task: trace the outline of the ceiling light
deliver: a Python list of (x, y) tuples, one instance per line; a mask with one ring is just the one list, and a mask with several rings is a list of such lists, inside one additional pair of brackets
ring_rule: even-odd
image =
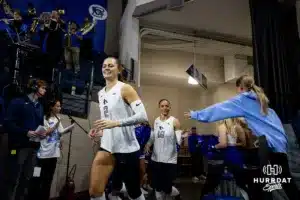
[(195, 79), (190, 76), (189, 76), (188, 80), (188, 84), (194, 85), (198, 85), (199, 84)]

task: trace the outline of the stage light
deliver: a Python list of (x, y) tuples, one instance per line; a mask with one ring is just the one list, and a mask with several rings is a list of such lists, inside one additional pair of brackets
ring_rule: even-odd
[(195, 79), (190, 76), (189, 76), (188, 80), (188, 84), (194, 85), (198, 85), (199, 84)]

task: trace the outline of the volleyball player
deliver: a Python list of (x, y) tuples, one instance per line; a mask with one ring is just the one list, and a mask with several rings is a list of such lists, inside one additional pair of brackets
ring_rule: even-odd
[(273, 109), (269, 108), (269, 101), (262, 89), (255, 84), (253, 77), (246, 75), (239, 78), (235, 83), (239, 93), (238, 95), (228, 100), (211, 106), (205, 109), (197, 111), (186, 112), (184, 117), (207, 123), (209, 122), (213, 122), (229, 118), (244, 117), (253, 134), (257, 136), (265, 135), (270, 151), (269, 157), (271, 165), (278, 165), (282, 167), (282, 172), (279, 176), (283, 178), (291, 178), (291, 183), (282, 183), (282, 186), (289, 199), (300, 199), (298, 190), (291, 176), (287, 156), (287, 135), (286, 135), (282, 124), (279, 118)]
[(219, 122), (217, 128), (217, 134), (219, 143), (212, 147), (212, 149), (219, 150), (223, 149), (223, 154), (224, 164), (218, 165), (212, 164), (214, 165), (208, 163), (208, 172), (206, 181), (202, 189), (201, 194), (202, 197), (207, 194), (214, 191), (216, 187), (217, 187), (221, 180), (222, 175), (224, 171), (224, 165), (227, 166), (229, 171), (233, 174), (237, 184), (241, 190), (240, 190), (245, 200), (249, 198), (247, 192), (246, 183), (244, 175), (243, 164), (244, 159), (243, 158), (243, 151), (238, 147), (246, 147), (246, 135), (244, 130), (240, 124), (240, 119), (226, 119)]
[[(131, 86), (117, 80), (121, 72), (121, 66), (118, 60), (114, 57), (110, 57), (105, 59), (102, 68), (103, 77), (106, 81), (106, 87), (101, 90), (98, 94), (99, 100), (99, 105), (101, 116), (100, 120), (95, 121), (94, 128), (90, 133), (90, 137), (96, 137), (103, 129), (103, 135), (101, 139), (101, 146), (94, 159), (92, 166), (90, 180), (90, 186), (89, 190), (92, 200), (104, 200), (105, 198), (104, 190), (108, 180), (113, 170), (114, 170), (113, 176), (117, 176), (123, 180), (127, 189), (130, 199), (143, 200), (145, 199), (140, 189), (139, 166), (139, 159), (138, 155), (140, 147), (136, 138), (134, 129), (134, 125), (148, 121), (146, 112), (144, 106), (137, 93)], [(113, 190), (119, 191), (122, 187), (122, 183), (112, 181)]]
[(179, 193), (177, 189), (173, 187), (173, 181), (175, 180), (177, 172), (177, 159), (178, 153), (176, 144), (180, 145), (181, 143), (182, 130), (180, 129), (180, 125), (179, 120), (174, 117), (170, 115), (171, 106), (170, 102), (166, 99), (161, 99), (158, 104), (161, 112), (159, 117), (155, 120), (154, 125), (154, 130), (146, 147), (146, 151), (148, 152), (151, 145), (153, 144), (152, 160), (153, 174), (153, 184), (155, 191), (155, 195), (157, 200), (171, 199), (173, 196), (179, 197)]

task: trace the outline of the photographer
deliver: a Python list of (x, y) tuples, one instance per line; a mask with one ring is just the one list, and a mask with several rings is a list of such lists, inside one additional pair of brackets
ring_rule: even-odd
[(40, 138), (43, 138), (45, 133), (35, 131), (41, 125), (43, 125), (43, 118), (44, 114), (43, 107), (38, 100), (39, 98), (44, 96), (46, 91), (46, 82), (42, 80), (30, 80), (28, 84), (29, 94), (22, 97), (13, 99), (9, 104), (4, 122), (4, 126), (8, 134), (9, 157), (8, 162), (8, 168), (7, 199), (17, 200), (22, 199), (26, 199), (27, 194), (26, 193), (29, 181), (35, 172), (36, 176), (38, 176), (38, 170), (34, 168), (36, 160), (36, 153), (40, 146)]

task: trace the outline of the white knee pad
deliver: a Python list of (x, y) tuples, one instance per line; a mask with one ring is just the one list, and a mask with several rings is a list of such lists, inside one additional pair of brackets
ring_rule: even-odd
[(104, 194), (100, 197), (91, 197), (90, 200), (106, 200), (105, 193), (102, 193)]
[(122, 187), (120, 191), (120, 192), (125, 194), (126, 192), (127, 194), (127, 190), (126, 187), (124, 183), (122, 183)]
[(180, 193), (176, 187), (172, 186), (172, 190), (170, 196), (174, 197), (179, 195)]

